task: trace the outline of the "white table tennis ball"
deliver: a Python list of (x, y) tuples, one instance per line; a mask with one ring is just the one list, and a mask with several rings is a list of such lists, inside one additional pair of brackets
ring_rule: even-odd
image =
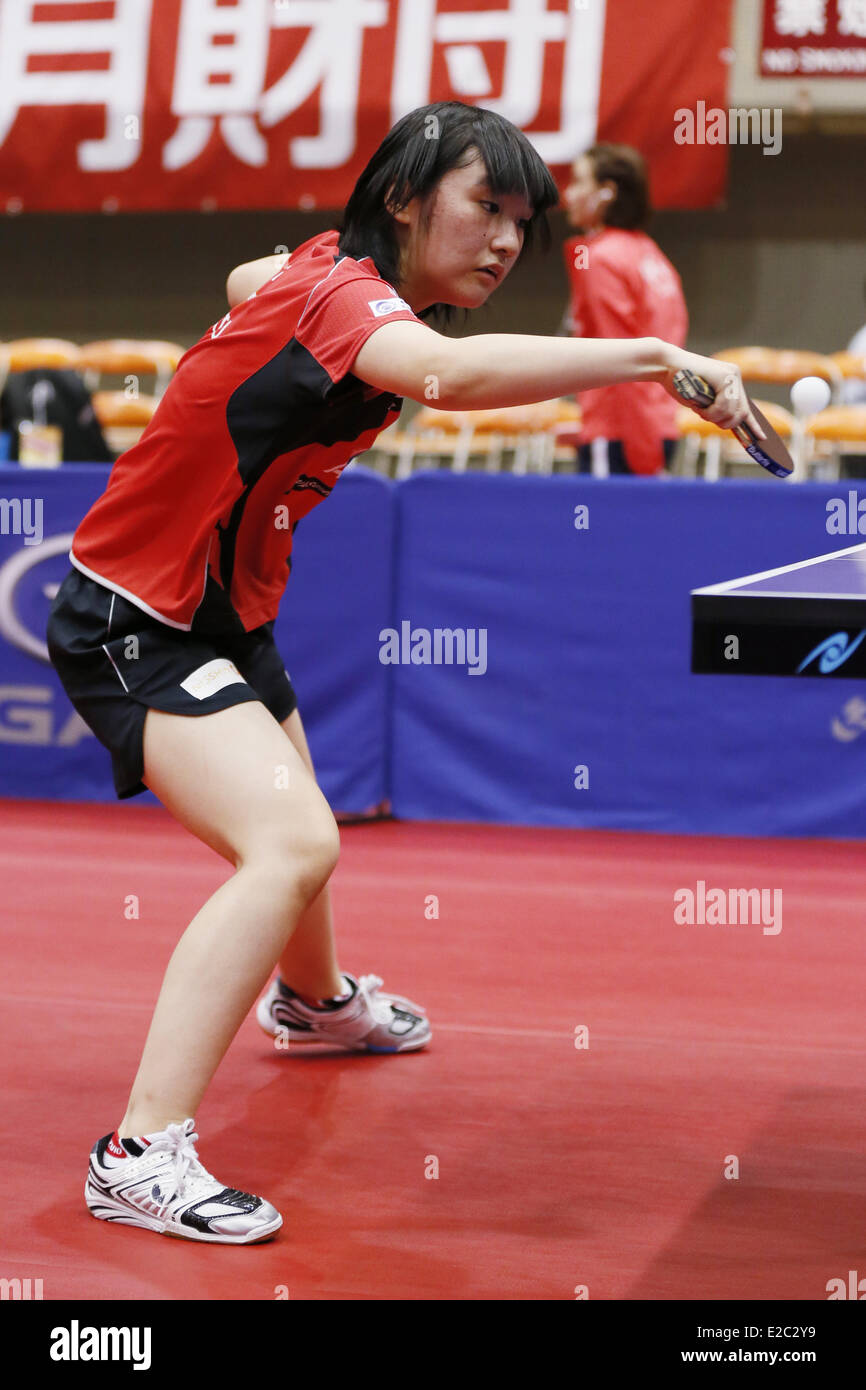
[(831, 398), (831, 388), (825, 380), (816, 376), (806, 376), (796, 381), (791, 387), (790, 396), (793, 408), (798, 415), (807, 416), (816, 414), (823, 410), (829, 403)]

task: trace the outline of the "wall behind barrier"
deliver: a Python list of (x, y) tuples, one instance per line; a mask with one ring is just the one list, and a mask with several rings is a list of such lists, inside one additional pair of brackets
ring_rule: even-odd
[[(690, 589), (844, 548), (866, 537), (827, 534), (827, 500), (847, 493), (849, 485), (665, 480), (459, 476), (430, 473), (409, 479), (398, 491), (398, 617), (420, 630), (463, 628), (486, 632), (486, 671), (473, 676), (468, 665), (395, 666), (392, 801), (397, 816), (750, 835), (863, 836), (866, 832), (866, 689), (863, 681), (690, 675)], [(863, 712), (847, 702), (863, 698)]]
[[(693, 676), (690, 672), (690, 589), (842, 548), (866, 537), (827, 532), (827, 503), (857, 485), (663, 480), (420, 474), (398, 485), (355, 466), (297, 531), (294, 572), (274, 631), (296, 687), (320, 782), (335, 810), (364, 813), (388, 799), (398, 817), (731, 834), (866, 836), (866, 683), (852, 679), (808, 680)], [(108, 756), (73, 713), (43, 650), (49, 600), (66, 571), (70, 532), (106, 483), (107, 469), (69, 466), (56, 471), (0, 469), (0, 796), (114, 800)], [(41, 535), (22, 533), (27, 513), (9, 503), (42, 499)]]

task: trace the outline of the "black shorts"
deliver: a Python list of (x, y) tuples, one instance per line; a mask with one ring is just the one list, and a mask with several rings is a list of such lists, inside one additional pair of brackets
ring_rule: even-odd
[(186, 632), (166, 625), (72, 566), (54, 598), (47, 626), (47, 642), (50, 659), (75, 710), (111, 754), (115, 789), (119, 800), (147, 791), (143, 778), (143, 728), (148, 707), (188, 716), (201, 716), (249, 701), (260, 700), (280, 723), (297, 707), (296, 695), (273, 638), (273, 620), (247, 633), (226, 635)]

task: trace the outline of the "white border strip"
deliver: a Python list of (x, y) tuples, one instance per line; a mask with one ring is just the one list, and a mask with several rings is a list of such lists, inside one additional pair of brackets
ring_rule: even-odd
[[(861, 544), (792, 564), (721, 583), (692, 590), (691, 594), (698, 595), (720, 594), (731, 592), (744, 585), (776, 576), (801, 570), (820, 563), (858, 552), (866, 556), (866, 544)], [(819, 591), (812, 593), (801, 591), (792, 592), (780, 590), (776, 591), (763, 590), (754, 597), (768, 596), (791, 597), (819, 597), (856, 599), (860, 596), (849, 593), (836, 594)]]

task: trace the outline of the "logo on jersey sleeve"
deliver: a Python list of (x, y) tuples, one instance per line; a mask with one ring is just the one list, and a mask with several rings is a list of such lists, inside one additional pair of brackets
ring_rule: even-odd
[(374, 316), (380, 317), (403, 310), (412, 312), (411, 307), (402, 299), (398, 297), (393, 297), (367, 302)]

